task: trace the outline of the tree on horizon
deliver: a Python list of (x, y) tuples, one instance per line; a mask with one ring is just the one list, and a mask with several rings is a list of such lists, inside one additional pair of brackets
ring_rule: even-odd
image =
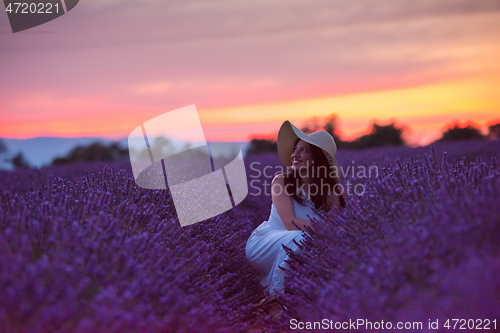
[(7, 157), (2, 157), (2, 155), (8, 151), (7, 147), (2, 139), (0, 139), (0, 164), (3, 164), (3, 162), (10, 162), (9, 158)]
[(322, 125), (319, 121), (317, 117), (312, 117), (308, 122), (307, 120), (306, 124), (300, 129), (307, 134), (309, 134), (318, 130), (324, 130), (329, 133), (333, 137), (338, 148), (345, 148), (348, 146), (348, 142), (344, 141), (340, 138), (338, 128), (339, 128), (338, 123), (339, 123), (338, 119), (338, 115), (336, 113), (332, 113), (323, 120)]
[(495, 140), (499, 140), (500, 138), (500, 123), (498, 123), (488, 126), (488, 137), (491, 139)]
[(120, 147), (120, 145), (116, 142), (106, 145), (99, 142), (95, 142), (88, 145), (75, 147), (67, 156), (55, 158), (52, 162), (52, 165), (60, 165), (78, 162), (105, 161), (116, 161), (128, 158), (128, 149)]
[[(320, 118), (316, 116), (309, 118), (300, 129), (307, 134), (320, 130), (324, 130), (331, 134), (335, 141), (338, 148), (344, 148), (357, 150), (375, 147), (386, 146), (402, 146), (406, 145), (403, 135), (405, 128), (396, 126), (394, 122), (387, 125), (381, 125), (373, 123), (370, 133), (359, 137), (351, 141), (345, 141), (340, 138), (338, 128), (338, 115), (334, 113), (324, 118)], [(454, 127), (450, 127), (442, 134), (442, 138), (435, 142), (459, 140), (484, 139), (485, 137), (478, 128), (470, 124), (462, 127), (455, 123)], [(259, 139), (252, 139), (247, 153), (249, 155), (277, 151), (275, 140)], [(489, 131), (487, 137), (495, 140), (500, 139), (500, 123), (496, 123), (488, 127)]]
[(6, 152), (7, 152), (7, 148), (5, 144), (1, 138), (0, 140), (0, 155), (1, 155)]
[[(328, 116), (321, 121), (318, 117), (313, 117), (306, 121), (304, 125), (300, 129), (307, 134), (320, 130), (324, 130), (332, 135), (338, 148), (359, 149), (381, 146), (397, 146), (406, 145), (402, 137), (404, 129), (396, 127), (394, 123), (387, 125), (379, 125), (373, 122), (371, 132), (352, 141), (345, 141), (340, 138), (338, 128), (338, 115), (334, 113)], [(265, 139), (252, 139), (247, 150), (247, 155), (252, 155), (270, 152), (277, 152), (277, 148), (276, 141)]]
[(24, 156), (24, 155), (20, 150), (19, 152), (10, 159), (9, 159), (14, 169), (21, 169), (30, 167), (29, 163), (27, 161)]
[(478, 128), (470, 124), (466, 126), (461, 126), (455, 123), (453, 127), (448, 128), (444, 133), (443, 131), (442, 137), (436, 142), (451, 141), (460, 140), (483, 139), (484, 135), (480, 131)]
[(362, 136), (346, 144), (346, 148), (355, 149), (364, 149), (373, 147), (388, 146), (404, 146), (405, 144), (402, 135), (405, 129), (396, 127), (395, 122), (388, 125), (379, 125), (376, 123), (372, 123), (372, 128), (370, 133)]
[(277, 153), (277, 145), (276, 141), (272, 140), (264, 139), (259, 139), (255, 138), (251, 140), (246, 152), (247, 155), (255, 155), (265, 153), (271, 153), (269, 152)]
[[(11, 154), (7, 154), (3, 157), (2, 162), (5, 162), (11, 164), (14, 169), (18, 169), (30, 167), (30, 166), (24, 155), (20, 150), (18, 153), (13, 156)], [(0, 139), (0, 156), (8, 152), (8, 149), (6, 145), (2, 139)]]

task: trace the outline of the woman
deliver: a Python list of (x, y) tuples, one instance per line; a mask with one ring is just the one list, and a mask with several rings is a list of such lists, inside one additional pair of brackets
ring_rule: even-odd
[(318, 131), (307, 135), (288, 121), (284, 121), (280, 129), (277, 144), (280, 158), (284, 164), (290, 168), (288, 173), (278, 175), (273, 179), (271, 187), (272, 202), (270, 217), (254, 230), (247, 242), (245, 251), (247, 259), (261, 280), (261, 284), (265, 287), (267, 296), (261, 303), (267, 310), (269, 314), (274, 316), (279, 313), (281, 306), (275, 301), (275, 294), (283, 292), (284, 278), (284, 272), (280, 267), (287, 268), (286, 262), (289, 258), (284, 249), (283, 245), (295, 251), (299, 250), (294, 240), (298, 243), (303, 238), (302, 231), (312, 228), (311, 219), (319, 217), (312, 209), (328, 211), (334, 206), (345, 207), (345, 201), (339, 188), (336, 184), (340, 184), (338, 163), (334, 157), (337, 149), (333, 137), (325, 131)]

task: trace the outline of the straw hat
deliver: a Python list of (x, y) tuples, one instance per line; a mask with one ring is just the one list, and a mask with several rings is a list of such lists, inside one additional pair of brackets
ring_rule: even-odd
[(327, 158), (330, 163), (330, 165), (335, 167), (338, 174), (340, 172), (338, 163), (335, 157), (337, 147), (332, 135), (325, 131), (321, 130), (310, 134), (306, 134), (295, 126), (288, 120), (282, 124), (278, 134), (277, 146), (279, 155), (282, 162), (287, 166), (291, 166), (292, 164), (291, 156), (294, 149), (296, 140), (299, 139), (310, 144), (318, 147), (322, 149)]

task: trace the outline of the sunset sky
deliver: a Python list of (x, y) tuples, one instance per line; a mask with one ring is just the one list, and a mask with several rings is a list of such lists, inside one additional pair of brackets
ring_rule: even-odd
[(309, 118), (338, 114), (341, 138), (352, 139), (367, 132), (373, 122), (384, 124), (394, 121), (407, 129), (406, 138), (411, 145), (423, 145), (439, 138), (444, 128), (454, 121), (472, 121), (484, 130), (490, 121), (500, 122), (500, 0), (399, 0), (327, 1), (305, 0), (230, 0), (224, 1), (192, 0), (82, 0), (72, 11), (49, 23), (13, 35), (5, 11), (0, 11), (0, 138), (30, 138), (42, 136), (78, 137), (93, 136), (121, 139), (142, 123), (165, 112), (195, 103), (208, 141), (245, 141), (255, 136), (274, 137), (282, 122), (287, 119), (300, 126)]

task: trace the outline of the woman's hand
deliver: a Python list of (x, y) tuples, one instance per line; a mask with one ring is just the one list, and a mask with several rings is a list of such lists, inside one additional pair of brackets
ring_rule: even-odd
[(284, 176), (281, 174), (275, 177), (272, 182), (271, 187), (271, 193), (273, 202), (276, 209), (283, 223), (287, 230), (302, 230), (306, 231), (305, 225), (313, 229), (312, 222), (303, 220), (296, 218), (293, 205), (292, 198), (287, 194), (290, 190), (285, 189)]

